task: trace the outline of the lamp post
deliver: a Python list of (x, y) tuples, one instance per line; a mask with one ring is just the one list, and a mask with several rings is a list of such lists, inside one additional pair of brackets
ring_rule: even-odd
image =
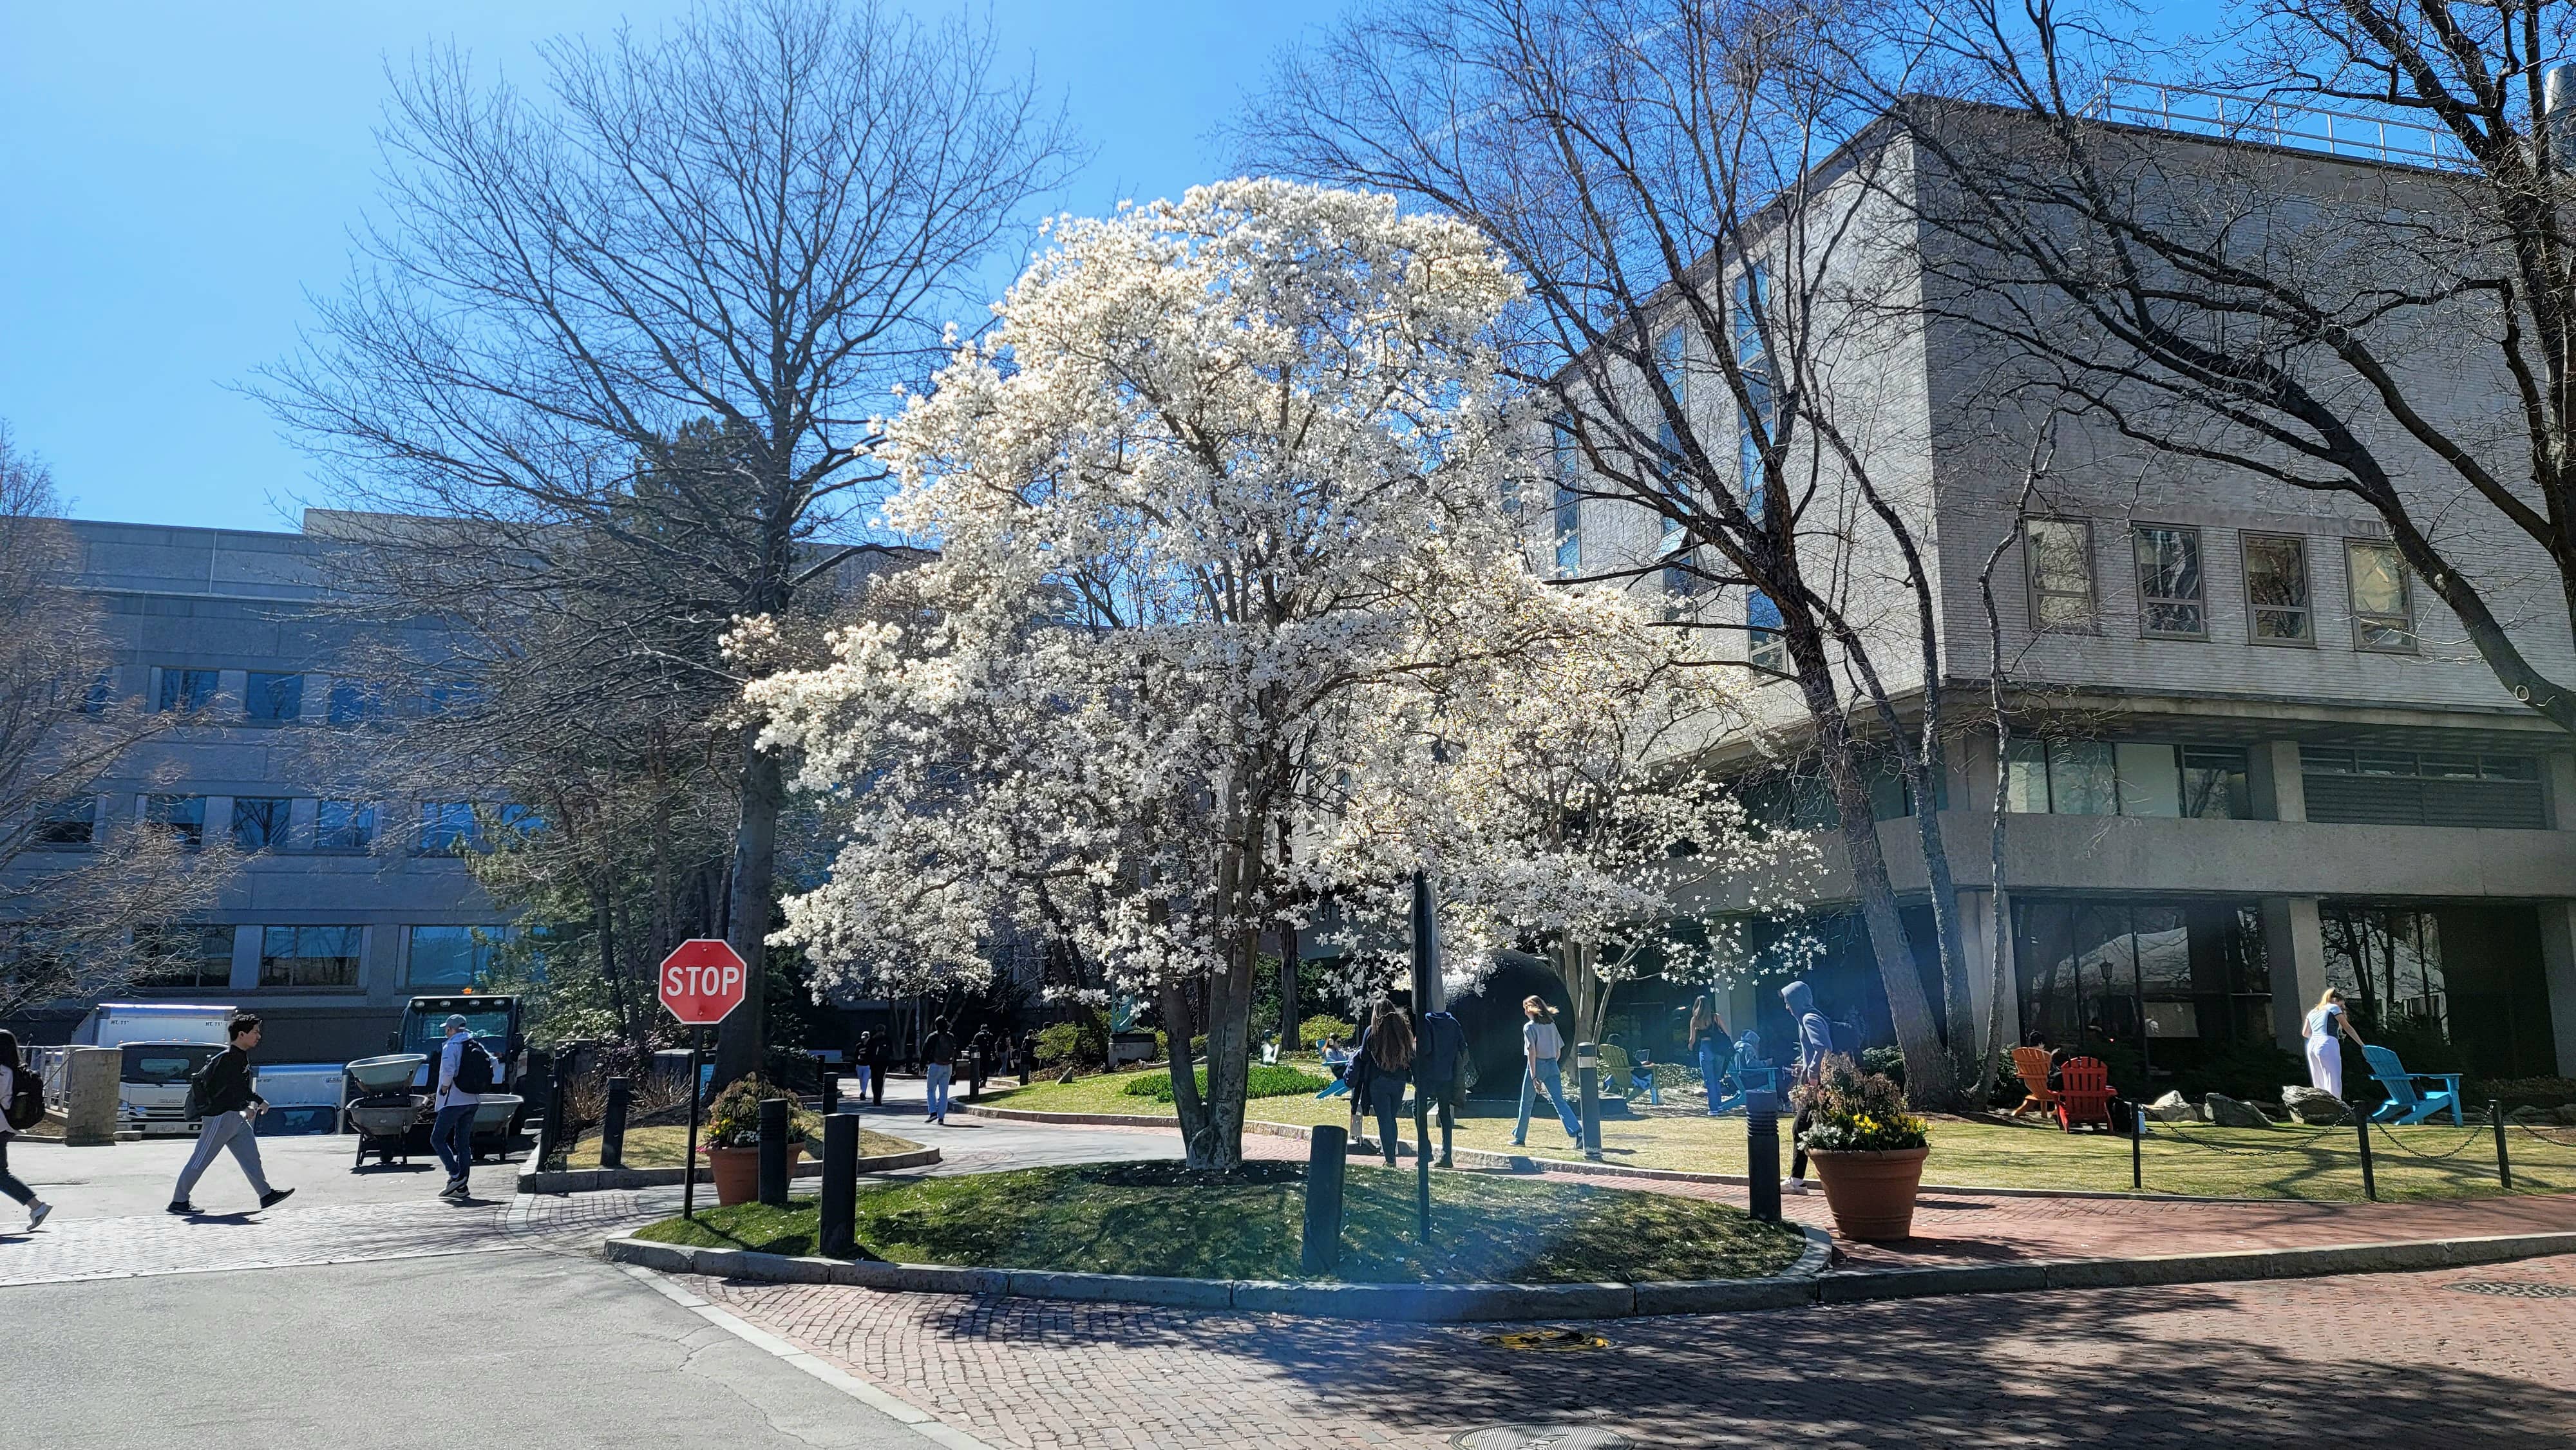
[[(1429, 1038), (1428, 1016), (1442, 1005), (1436, 999), (1440, 984), (1436, 911), (1430, 885), (1424, 872), (1415, 871), (1412, 880), (1412, 995), (1417, 1063)], [(1415, 1107), (1418, 1221), (1422, 1242), (1428, 1247), (1431, 1232), (1430, 1205), (1429, 1098), (1427, 1088), (1416, 1073)]]

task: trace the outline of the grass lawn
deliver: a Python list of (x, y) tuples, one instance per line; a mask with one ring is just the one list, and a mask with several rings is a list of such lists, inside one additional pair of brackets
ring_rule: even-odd
[[(685, 1123), (629, 1128), (624, 1139), (624, 1164), (631, 1168), (681, 1167), (686, 1154), (687, 1127)], [(863, 1128), (860, 1149), (862, 1156), (877, 1156), (915, 1151), (921, 1146), (914, 1142)], [(600, 1141), (596, 1132), (586, 1133), (568, 1154), (568, 1166), (575, 1170), (599, 1168)], [(808, 1144), (807, 1157), (818, 1158), (821, 1151), (819, 1141)]]
[[(2143, 1178), (2147, 1191), (2199, 1196), (2355, 1200), (2363, 1197), (2356, 1132), (2286, 1125), (2267, 1130), (2153, 1124), (2142, 1150)], [(2129, 1142), (2099, 1134), (2066, 1134), (2039, 1120), (1935, 1118), (1925, 1181), (1944, 1185), (2127, 1191), (2131, 1186)], [(2373, 1141), (2379, 1197), (2397, 1199), (2492, 1194), (2499, 1190), (2491, 1135), (2478, 1123), (2456, 1128), (2444, 1123), (2391, 1130)], [(1603, 1119), (1604, 1158), (1611, 1164), (1729, 1174), (1744, 1172), (1745, 1119), (1686, 1116)], [(1023, 1088), (986, 1099), (1001, 1106), (1048, 1111), (1172, 1115), (1171, 1107), (1122, 1093), (1125, 1074)], [(2576, 1129), (2555, 1129), (2546, 1141), (2507, 1125), (2507, 1139), (2516, 1192), (2576, 1192)], [(1509, 1147), (1513, 1119), (1497, 1104), (1482, 1104), (1457, 1127), (1457, 1146), (1560, 1159), (1581, 1158), (1552, 1117), (1534, 1117), (1525, 1149)], [(1348, 1099), (1261, 1098), (1249, 1106), (1251, 1118), (1289, 1124), (1348, 1123)], [(2456, 1155), (2435, 1163), (2409, 1154), (2439, 1155), (2458, 1148)]]
[[(900, 1262), (1214, 1278), (1298, 1279), (1304, 1165), (1259, 1161), (1230, 1176), (1196, 1173), (1169, 1161), (1069, 1166), (915, 1180), (859, 1193), (857, 1237), (873, 1254)], [(1436, 1247), (1426, 1251), (1416, 1238), (1415, 1174), (1354, 1164), (1347, 1180), (1342, 1280), (1360, 1282), (1578, 1282), (1751, 1277), (1777, 1272), (1795, 1261), (1804, 1244), (1796, 1229), (1762, 1224), (1733, 1208), (1697, 1200), (1493, 1174), (1444, 1173), (1433, 1176)], [(653, 1224), (638, 1235), (663, 1242), (797, 1254), (814, 1252), (817, 1211), (808, 1203), (781, 1210), (746, 1204)]]

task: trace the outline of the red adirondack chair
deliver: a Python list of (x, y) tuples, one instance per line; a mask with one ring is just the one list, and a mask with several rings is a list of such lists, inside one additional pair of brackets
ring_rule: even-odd
[(2105, 1132), (2115, 1131), (2108, 1107), (2112, 1092), (2109, 1084), (2107, 1064), (2098, 1059), (2078, 1056), (2065, 1062), (2061, 1070), (2061, 1084), (2056, 1097), (2055, 1112), (2062, 1130), (2072, 1132), (2080, 1125), (2095, 1125)]

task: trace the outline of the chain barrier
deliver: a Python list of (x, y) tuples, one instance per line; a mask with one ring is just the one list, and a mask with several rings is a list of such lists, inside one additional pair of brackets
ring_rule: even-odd
[(2176, 1139), (2213, 1152), (2246, 1156), (2261, 1156), (2278, 1153), (2307, 1151), (2310, 1146), (2327, 1137), (2339, 1135), (2344, 1130), (2340, 1128), (2323, 1128), (2312, 1131), (2296, 1142), (2258, 1145), (2229, 1145), (2203, 1139), (2181, 1131), (2175, 1124), (2148, 1120), (2152, 1124), (2151, 1137), (2154, 1130), (2162, 1130)]
[(2508, 1117), (2504, 1121), (2510, 1126), (2534, 1138), (2561, 1148), (2576, 1148), (2576, 1137), (2563, 1138)]
[(2438, 1154), (2428, 1154), (2408, 1145), (2394, 1133), (2387, 1124), (2374, 1122), (2372, 1126), (2376, 1129), (2380, 1138), (2413, 1157), (2428, 1162), (2443, 1162), (2455, 1157), (2472, 1145), (2489, 1136), (2489, 1130), (2484, 1123), (2466, 1129), (2466, 1136), (2449, 1150)]

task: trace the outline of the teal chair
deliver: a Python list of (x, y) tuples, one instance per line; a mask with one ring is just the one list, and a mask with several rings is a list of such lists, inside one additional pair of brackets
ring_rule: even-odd
[[(2462, 1074), (2408, 1073), (2394, 1050), (2381, 1046), (2368, 1044), (2363, 1050), (2374, 1077), (2388, 1094), (2388, 1101), (2371, 1114), (2372, 1121), (2417, 1125), (2447, 1109), (2457, 1126), (2465, 1124), (2461, 1094)], [(2441, 1088), (2418, 1091), (2417, 1082), (2441, 1082)]]

